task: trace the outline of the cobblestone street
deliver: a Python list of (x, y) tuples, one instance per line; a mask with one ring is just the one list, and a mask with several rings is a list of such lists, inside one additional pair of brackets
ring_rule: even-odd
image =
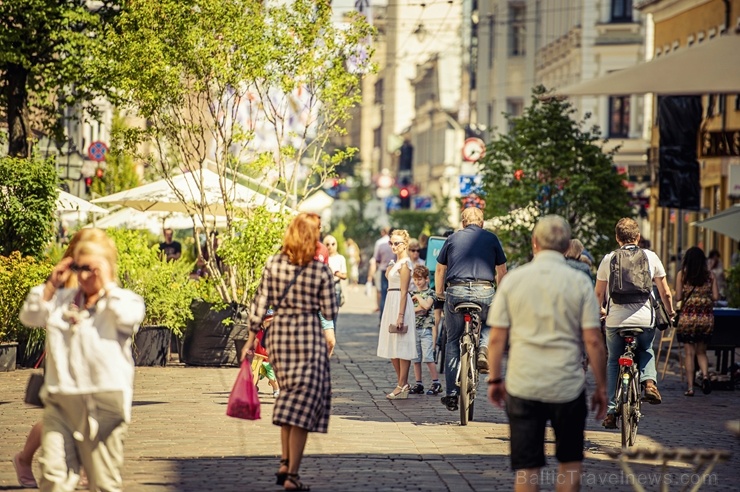
[[(476, 402), (475, 420), (465, 427), (458, 426), (458, 412), (447, 412), (437, 397), (412, 395), (406, 400), (389, 401), (384, 396), (396, 383), (390, 362), (376, 357), (378, 313), (371, 313), (375, 303), (357, 287), (347, 291), (347, 302), (339, 318), (338, 347), (332, 360), (333, 408), (329, 434), (310, 435), (302, 468), (302, 480), (316, 491), (480, 491), (511, 490), (514, 479), (508, 460), (508, 428), (504, 414), (481, 395)], [(266, 382), (261, 382), (262, 419), (254, 422), (242, 421), (225, 416), (227, 397), (237, 373), (237, 368), (196, 368), (175, 364), (162, 368), (137, 368), (133, 418), (125, 445), (124, 479), (127, 490), (147, 492), (182, 491), (257, 491), (282, 490), (273, 483), (279, 454), (279, 429), (271, 424), (273, 398)], [(664, 404), (644, 407), (637, 446), (726, 449), (733, 454), (729, 462), (717, 465), (701, 490), (716, 491), (738, 490), (740, 482), (740, 441), (725, 429), (726, 420), (740, 418), (739, 392), (718, 390), (707, 396), (698, 392), (695, 398), (685, 398), (675, 363), (660, 386)], [(41, 411), (22, 403), (28, 369), (0, 374), (0, 490), (20, 490), (10, 459), (22, 446), (30, 426), (41, 418)], [(629, 479), (605, 452), (619, 445), (619, 431), (606, 431), (589, 415), (583, 490), (632, 491)], [(678, 483), (692, 483), (699, 479), (689, 466), (673, 462), (668, 469), (671, 489), (680, 490)], [(660, 467), (643, 463), (634, 467), (647, 490), (659, 490)], [(548, 429), (548, 466), (545, 471), (546, 490), (554, 490), (553, 434)], [(430, 382), (425, 368), (425, 385)], [(33, 465), (38, 476), (37, 460)]]

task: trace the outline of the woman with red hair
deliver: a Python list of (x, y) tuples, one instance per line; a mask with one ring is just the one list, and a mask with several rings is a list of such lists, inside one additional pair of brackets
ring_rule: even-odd
[(263, 343), (268, 351), (281, 391), (274, 404), (273, 423), (281, 427), (282, 453), (277, 478), (277, 485), (284, 485), (285, 490), (310, 490), (301, 481), (298, 473), (303, 455), (308, 432), (327, 432), (331, 405), (331, 388), (329, 354), (333, 339), (333, 330), (323, 330), (318, 314), (319, 310), (327, 320), (335, 319), (338, 309), (334, 288), (333, 274), (327, 264), (314, 259), (320, 234), (320, 218), (315, 214), (302, 213), (295, 217), (287, 229), (280, 253), (268, 259), (256, 294), (250, 309), (250, 332), (248, 341), (249, 353), (253, 353), (257, 333), (268, 308), (274, 309), (274, 318), (264, 337)]

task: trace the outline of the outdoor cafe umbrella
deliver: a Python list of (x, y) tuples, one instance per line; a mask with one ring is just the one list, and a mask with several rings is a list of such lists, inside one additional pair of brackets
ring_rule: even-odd
[[(193, 228), (193, 220), (187, 214), (179, 212), (165, 212), (139, 211), (131, 208), (125, 207), (101, 219), (97, 220), (95, 226), (103, 229), (114, 228), (119, 228), (137, 230), (148, 230), (155, 234), (160, 234), (164, 228), (179, 229), (189, 229)], [(206, 218), (207, 225), (218, 227), (225, 227), (225, 218), (210, 216)], [(196, 217), (195, 225), (203, 227), (200, 219)], [(92, 224), (84, 227), (93, 227)]]
[(729, 237), (740, 242), (740, 204), (739, 203), (708, 218), (700, 221), (693, 222), (691, 225), (708, 229), (719, 233)]
[(189, 214), (198, 214), (202, 211), (212, 216), (225, 216), (224, 194), (235, 208), (246, 210), (263, 205), (269, 210), (275, 212), (286, 209), (282, 204), (266, 196), (207, 169), (201, 169), (195, 171), (178, 175), (171, 178), (172, 186), (164, 179), (93, 200), (93, 203), (118, 204), (142, 211), (182, 212)]
[(56, 212), (69, 212), (92, 213), (107, 214), (109, 211), (92, 203), (62, 190), (58, 190), (59, 194), (56, 203)]

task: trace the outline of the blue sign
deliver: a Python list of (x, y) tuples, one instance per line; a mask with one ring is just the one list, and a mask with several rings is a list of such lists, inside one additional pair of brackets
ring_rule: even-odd
[(465, 196), (469, 195), (472, 193), (479, 193), (481, 188), (482, 182), (482, 176), (478, 175), (462, 175), (459, 177), (459, 181), (460, 195)]
[(400, 199), (396, 196), (389, 196), (384, 199), (386, 210), (386, 212), (390, 212), (396, 210), (400, 210), (400, 204), (401, 206)]
[(430, 210), (433, 204), (431, 196), (414, 196), (414, 210)]

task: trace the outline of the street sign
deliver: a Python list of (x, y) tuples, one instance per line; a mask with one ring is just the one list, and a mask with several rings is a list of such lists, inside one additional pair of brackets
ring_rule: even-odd
[(459, 178), (459, 187), (461, 196), (466, 196), (472, 193), (479, 193), (482, 182), (482, 177), (479, 175), (461, 175)]
[(479, 138), (473, 137), (465, 140), (464, 144), (462, 149), (463, 159), (468, 162), (475, 162), (482, 158), (485, 154), (486, 148), (485, 143)]
[(414, 204), (414, 210), (430, 210), (432, 207), (432, 198), (429, 196), (413, 196)]
[(93, 141), (88, 148), (88, 157), (92, 160), (98, 162), (104, 161), (108, 152), (108, 146), (104, 142), (100, 141)]

